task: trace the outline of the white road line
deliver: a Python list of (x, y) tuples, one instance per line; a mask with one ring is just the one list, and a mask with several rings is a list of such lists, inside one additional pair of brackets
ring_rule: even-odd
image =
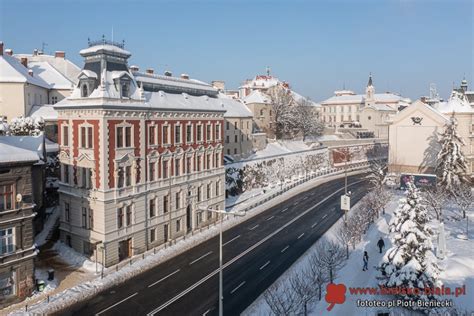
[(207, 256), (211, 254), (212, 252), (213, 251), (209, 251), (209, 252), (196, 259), (189, 264), (190, 265), (191, 265), (202, 259)]
[(209, 309), (205, 312), (201, 315), (203, 316), (207, 316), (206, 315), (213, 310), (213, 308), (212, 308), (210, 309)]
[(312, 228), (314, 228), (318, 223), (319, 222), (315, 222), (311, 227)]
[(301, 233), (303, 234), (299, 235), (297, 239), (299, 239), (304, 236), (305, 233)]
[(225, 246), (233, 241), (234, 241), (239, 238), (240, 238), (241, 235), (239, 235), (230, 240), (224, 243), (223, 246)]
[(294, 205), (297, 205), (299, 202), (300, 201), (296, 201), (295, 200)]
[(96, 316), (101, 314), (109, 310), (118, 305), (135, 296), (139, 293), (137, 292), (124, 299), (118, 302), (113, 305), (112, 305), (96, 314), (95, 314)]
[(268, 218), (265, 220), (268, 221), (274, 218), (274, 216), (272, 216)]
[(254, 227), (250, 228), (249, 229), (249, 230), (253, 230), (257, 228), (259, 225), (260, 224), (255, 225)]
[(148, 288), (149, 288), (161, 282), (175, 274), (179, 272), (180, 270), (181, 269), (177, 269), (177, 270), (164, 277), (157, 281), (149, 285), (148, 284)]
[(270, 265), (270, 261), (268, 261), (258, 269), (260, 270), (264, 269), (269, 263)]
[(290, 246), (288, 244), (286, 247), (281, 250), (281, 253), (285, 252)]
[[(322, 204), (335, 195), (344, 190), (344, 188), (342, 188), (329, 195), (314, 205), (298, 215), (282, 226), (245, 250), (241, 253), (228, 261), (224, 264), (222, 268), (224, 269), (231, 265), (267, 241), (285, 229), (299, 219)], [(157, 314), (158, 313), (172, 304), (186, 295), (190, 292), (210, 279), (219, 273), (219, 268), (218, 268), (189, 287), (182, 291), (178, 294), (153, 310), (147, 314), (148, 316)], [(348, 185), (352, 186), (364, 181), (366, 180), (359, 180)]]
[(244, 281), (241, 283), (235, 288), (229, 293), (232, 294), (236, 291), (247, 282), (245, 281)]
[(308, 197), (309, 196), (305, 196), (302, 200), (306, 200)]
[(327, 214), (326, 214), (321, 218), (323, 219), (327, 217)]
[(287, 208), (286, 208), (282, 210), (281, 213), (283, 213), (289, 209)]

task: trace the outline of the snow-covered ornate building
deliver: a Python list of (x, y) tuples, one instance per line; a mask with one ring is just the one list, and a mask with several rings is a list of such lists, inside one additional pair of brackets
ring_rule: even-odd
[(129, 257), (165, 243), (201, 228), (216, 220), (214, 213), (197, 210), (200, 205), (217, 209), (224, 209), (223, 126), (225, 109), (216, 89), (209, 85), (189, 78), (154, 75), (151, 71), (140, 73), (137, 68), (128, 67), (128, 59), (131, 55), (122, 45), (100, 41), (79, 52), (85, 60), (78, 82), (71, 96), (55, 105), (58, 115), (61, 170), (60, 195), (61, 216), (60, 221), (60, 239), (78, 251), (95, 258), (109, 266)]

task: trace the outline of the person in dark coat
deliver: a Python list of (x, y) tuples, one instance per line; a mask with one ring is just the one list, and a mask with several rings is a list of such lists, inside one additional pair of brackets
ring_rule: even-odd
[(368, 269), (368, 259), (369, 259), (367, 251), (364, 251), (363, 260), (363, 271), (369, 270)]
[(384, 242), (382, 237), (381, 236), (377, 244), (378, 248), (379, 246), (380, 253), (382, 253), (382, 250), (385, 246)]

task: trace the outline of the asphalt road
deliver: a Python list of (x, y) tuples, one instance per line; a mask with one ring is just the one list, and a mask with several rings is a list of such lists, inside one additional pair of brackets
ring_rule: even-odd
[[(340, 196), (344, 191), (344, 178), (325, 183), (293, 197), (224, 232), (223, 236), (224, 278), (224, 315), (238, 315), (247, 307), (329, 229), (343, 214), (339, 207)], [(66, 311), (61, 311), (62, 315), (218, 315), (218, 236), (217, 236), (123, 283), (97, 295), (94, 299), (79, 303)], [(360, 175), (349, 177), (348, 181), (352, 195), (352, 203), (358, 202), (368, 190), (368, 184)]]

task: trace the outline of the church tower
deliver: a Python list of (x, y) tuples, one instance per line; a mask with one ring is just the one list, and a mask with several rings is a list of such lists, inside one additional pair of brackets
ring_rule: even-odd
[(366, 106), (372, 105), (375, 104), (375, 100), (374, 96), (375, 92), (375, 89), (373, 85), (372, 79), (372, 75), (370, 73), (369, 78), (369, 80), (366, 88), (365, 105)]

